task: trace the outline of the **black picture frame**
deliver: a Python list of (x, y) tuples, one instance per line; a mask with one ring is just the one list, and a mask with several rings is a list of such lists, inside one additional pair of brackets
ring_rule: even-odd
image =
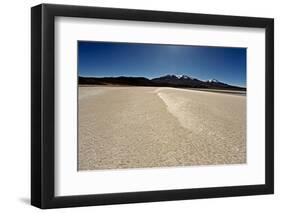
[[(49, 4), (42, 4), (31, 8), (31, 204), (42, 209), (51, 208), (70, 207), (114, 204), (148, 202), (176, 200), (204, 198), (215, 198), (220, 197), (270, 194), (274, 193), (274, 20), (270, 18), (265, 18), (230, 16), (186, 13), (155, 11), (123, 9), (119, 9), (96, 7), (57, 5)], [(54, 21), (57, 16), (125, 20), (155, 22), (209, 25), (228, 26), (259, 28), (264, 28), (266, 33), (265, 63), (265, 92), (266, 96), (265, 139), (265, 184), (258, 185), (232, 186), (205, 188), (152, 191), (123, 193), (103, 194), (63, 196), (57, 197), (54, 195), (55, 183), (54, 156), (55, 144), (55, 117), (54, 52)]]

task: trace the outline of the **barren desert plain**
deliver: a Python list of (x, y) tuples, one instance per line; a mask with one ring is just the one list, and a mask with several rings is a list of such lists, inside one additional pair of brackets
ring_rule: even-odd
[(188, 89), (182, 89), (167, 87), (99, 86), (79, 86), (78, 103), (79, 110), (78, 117), (79, 121), (78, 162), (78, 170), (93, 170), (161, 167), (231, 164), (239, 164), (246, 163), (246, 95), (237, 93), (217, 92)]

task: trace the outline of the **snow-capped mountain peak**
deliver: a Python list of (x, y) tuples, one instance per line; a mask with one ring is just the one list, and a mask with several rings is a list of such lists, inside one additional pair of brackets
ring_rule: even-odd
[(179, 80), (182, 76), (183, 75), (179, 75), (175, 74), (175, 75)]
[(182, 75), (181, 79), (182, 78), (185, 79), (189, 79), (193, 80), (195, 79), (191, 77), (186, 75)]
[(211, 80), (207, 80), (207, 82), (212, 83), (220, 83), (218, 80), (214, 79), (209, 79)]
[(189, 79), (193, 80), (193, 78), (188, 76), (189, 75), (182, 75), (174, 74), (176, 75), (171, 75), (177, 77), (179, 79)]
[(176, 75), (168, 74), (164, 76), (161, 77), (168, 78), (180, 78)]

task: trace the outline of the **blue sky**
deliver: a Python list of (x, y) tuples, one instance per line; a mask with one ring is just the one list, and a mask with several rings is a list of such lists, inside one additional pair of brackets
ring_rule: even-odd
[(131, 76), (146, 77), (150, 79), (168, 74), (186, 75), (197, 78), (201, 80), (215, 79), (229, 84), (246, 87), (246, 48), (213, 47), (201, 46), (176, 45), (156, 44), (123, 43), (111, 42), (106, 42), (78, 41), (78, 72), (80, 76), (89, 77), (104, 77)]

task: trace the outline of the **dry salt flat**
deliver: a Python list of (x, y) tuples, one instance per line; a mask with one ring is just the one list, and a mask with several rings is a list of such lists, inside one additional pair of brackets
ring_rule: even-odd
[(246, 163), (246, 96), (242, 95), (172, 88), (146, 87), (88, 86), (79, 88), (79, 121), (78, 170), (116, 169), (133, 168), (191, 166), (202, 165), (237, 164)]

